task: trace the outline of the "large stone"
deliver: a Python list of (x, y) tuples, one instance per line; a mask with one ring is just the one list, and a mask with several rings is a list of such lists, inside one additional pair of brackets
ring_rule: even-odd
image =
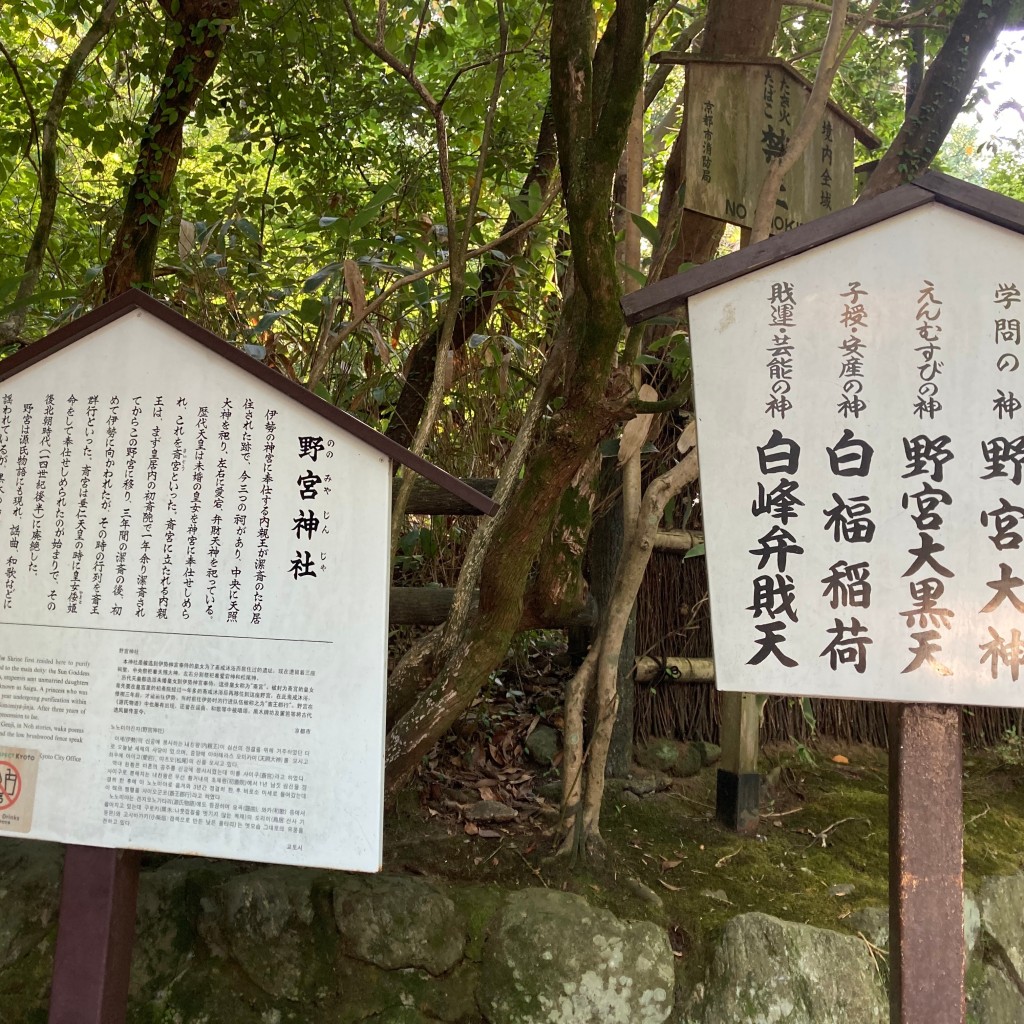
[(63, 847), (56, 844), (20, 839), (5, 835), (0, 840), (0, 1021), (9, 1022), (44, 1020), (53, 966), (53, 955), (63, 859)]
[(702, 750), (696, 745), (665, 738), (657, 738), (649, 741), (637, 749), (635, 756), (637, 763), (643, 767), (677, 777), (687, 777), (698, 774), (704, 764)]
[(239, 872), (235, 863), (194, 858), (176, 858), (154, 869), (141, 872), (137, 903), (137, 921), (132, 955), (131, 992), (132, 999), (153, 1000), (156, 1005), (168, 997), (179, 977), (192, 967), (195, 961), (202, 894), (211, 892)]
[(887, 951), (889, 946), (889, 912), (888, 907), (866, 907), (854, 912), (844, 919), (843, 924), (850, 930), (861, 935), (868, 941), (880, 949)]
[(760, 913), (748, 913), (729, 920), (716, 950), (705, 985), (699, 987), (687, 1018), (699, 1024), (883, 1024), (889, 1020), (887, 999), (882, 982), (862, 940), (804, 924), (789, 923)]
[(548, 767), (552, 765), (560, 749), (560, 741), (558, 732), (550, 726), (544, 725), (538, 725), (528, 736), (525, 742), (526, 748), (533, 760), (544, 767)]
[(313, 886), (318, 878), (324, 883), (325, 876), (313, 871), (281, 867), (270, 867), (232, 877), (203, 900), (199, 930), (215, 954), (234, 960), (257, 987), (271, 996), (295, 1000), (313, 997), (324, 986), (330, 965), (325, 962), (315, 940), (314, 923)]
[(374, 876), (340, 875), (334, 882), (334, 914), (343, 953), (385, 969), (421, 968), (433, 975), (444, 974), (462, 959), (466, 941), (466, 928), (452, 901), (424, 880), (397, 876)]
[(982, 964), (976, 981), (968, 987), (966, 1024), (1021, 1024), (1024, 1020), (1024, 999), (1016, 986), (1002, 972), (987, 964)]
[[(847, 929), (860, 934), (874, 945), (884, 950), (889, 950), (889, 907), (867, 907), (854, 912), (844, 919), (843, 923)], [(972, 954), (977, 943), (981, 926), (980, 911), (977, 901), (969, 891), (965, 891), (963, 908), (965, 947), (968, 957)]]
[(978, 891), (977, 900), (980, 913), (981, 940), (986, 948), (1004, 957), (1020, 977), (1024, 978), (1024, 916), (1020, 910), (1024, 905), (1024, 874), (985, 878)]
[(672, 1010), (674, 986), (673, 958), (666, 934), (653, 923), (622, 921), (607, 911), (591, 907), (582, 897), (544, 889), (529, 889), (511, 895), (492, 924), (485, 943), (478, 1002), (489, 1024), (661, 1024)]

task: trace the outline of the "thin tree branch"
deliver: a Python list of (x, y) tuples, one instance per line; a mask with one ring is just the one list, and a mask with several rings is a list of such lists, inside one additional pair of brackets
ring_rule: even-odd
[[(369, 302), (361, 313), (345, 324), (341, 331), (330, 338), (312, 366), (305, 386), (312, 390), (319, 381), (327, 365), (341, 344), (357, 330), (367, 318), (377, 311), (385, 302), (406, 286), (449, 269), (449, 260), (419, 271), (404, 275)], [(466, 252), (466, 260), (475, 258), (500, 247), (521, 233), (530, 229), (542, 220), (553, 202), (553, 193), (531, 218), (519, 224), (496, 239)]]
[(750, 244), (768, 238), (779, 190), (785, 175), (794, 167), (811, 139), (824, 113), (833, 81), (839, 65), (848, 0), (835, 0), (824, 47), (810, 96), (783, 155), (772, 159), (758, 197), (751, 229)]
[(16, 83), (26, 105), (26, 109), (29, 117), (32, 137), (37, 149), (37, 158), (41, 135), (35, 110), (15, 60), (4, 45), (0, 41), (0, 52), (13, 73)]

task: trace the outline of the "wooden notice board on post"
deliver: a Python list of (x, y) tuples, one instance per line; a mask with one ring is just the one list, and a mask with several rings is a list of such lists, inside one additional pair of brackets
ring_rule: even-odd
[(940, 174), (928, 173), (916, 182), (637, 292), (622, 301), (631, 324), (688, 303), (717, 685), (730, 691), (891, 701), (890, 876), (894, 1019), (906, 1024), (955, 1024), (963, 1019), (961, 704), (1024, 707), (1024, 378), (1021, 325), (1024, 320), (1024, 204)]
[[(780, 59), (766, 59), (754, 62), (725, 58), (709, 58), (665, 52), (651, 58), (657, 63), (676, 63), (685, 65), (686, 150), (684, 208), (746, 227), (752, 227), (757, 198), (771, 159), (783, 155), (810, 95), (810, 83), (799, 71)], [(853, 200), (855, 140), (874, 150), (881, 142), (870, 130), (830, 101), (809, 145), (783, 182), (772, 223), (772, 234), (787, 230), (849, 206)]]
[(116, 1024), (124, 1019), (139, 862), (128, 851), (148, 850), (360, 871), (379, 871), (382, 855), (383, 759), (392, 462), (398, 462), (490, 514), (495, 502), (140, 292), (129, 292), (0, 363), (0, 532), (4, 553), (0, 597), (0, 835), (68, 843), (49, 1021), (53, 1024)]
[(491, 510), (493, 502), (141, 293), (130, 293), (0, 364), (0, 533), (5, 551), (0, 601), (0, 833), (104, 847), (199, 853), (209, 856), (368, 871), (380, 868), (391, 463), (400, 460)]

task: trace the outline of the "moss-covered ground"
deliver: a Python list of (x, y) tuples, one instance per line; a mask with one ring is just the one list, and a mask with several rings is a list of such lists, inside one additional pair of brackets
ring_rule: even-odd
[[(843, 748), (821, 744), (815, 749), (780, 747), (763, 752), (760, 767), (764, 777), (761, 826), (756, 835), (741, 838), (714, 821), (714, 766), (687, 780), (658, 780), (666, 788), (640, 799), (620, 782), (610, 782), (602, 822), (604, 854), (577, 865), (552, 855), (557, 819), (554, 809), (524, 814), (512, 825), (487, 825), (487, 835), (469, 834), (454, 800), (431, 800), (429, 789), (409, 793), (385, 824), (386, 870), (419, 872), (458, 883), (508, 888), (543, 885), (576, 892), (622, 916), (652, 919), (668, 927), (678, 955), (685, 961), (705, 948), (731, 916), (754, 909), (791, 920), (834, 928), (857, 908), (887, 904), (888, 810), (886, 752), (871, 748)], [(1024, 862), (1024, 768), (992, 752), (968, 752), (964, 771), (965, 869), (968, 888), (987, 875), (1017, 872)]]

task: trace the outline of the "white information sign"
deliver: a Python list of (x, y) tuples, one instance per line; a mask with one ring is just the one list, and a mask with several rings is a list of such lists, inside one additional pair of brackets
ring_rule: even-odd
[(1024, 282), (1024, 236), (933, 202), (689, 297), (717, 684), (721, 690), (1024, 707), (1024, 374), (1021, 340)]
[(380, 452), (147, 311), (135, 309), (0, 383), (0, 833), (87, 844), (370, 871), (379, 870), (381, 858), (390, 465)]

